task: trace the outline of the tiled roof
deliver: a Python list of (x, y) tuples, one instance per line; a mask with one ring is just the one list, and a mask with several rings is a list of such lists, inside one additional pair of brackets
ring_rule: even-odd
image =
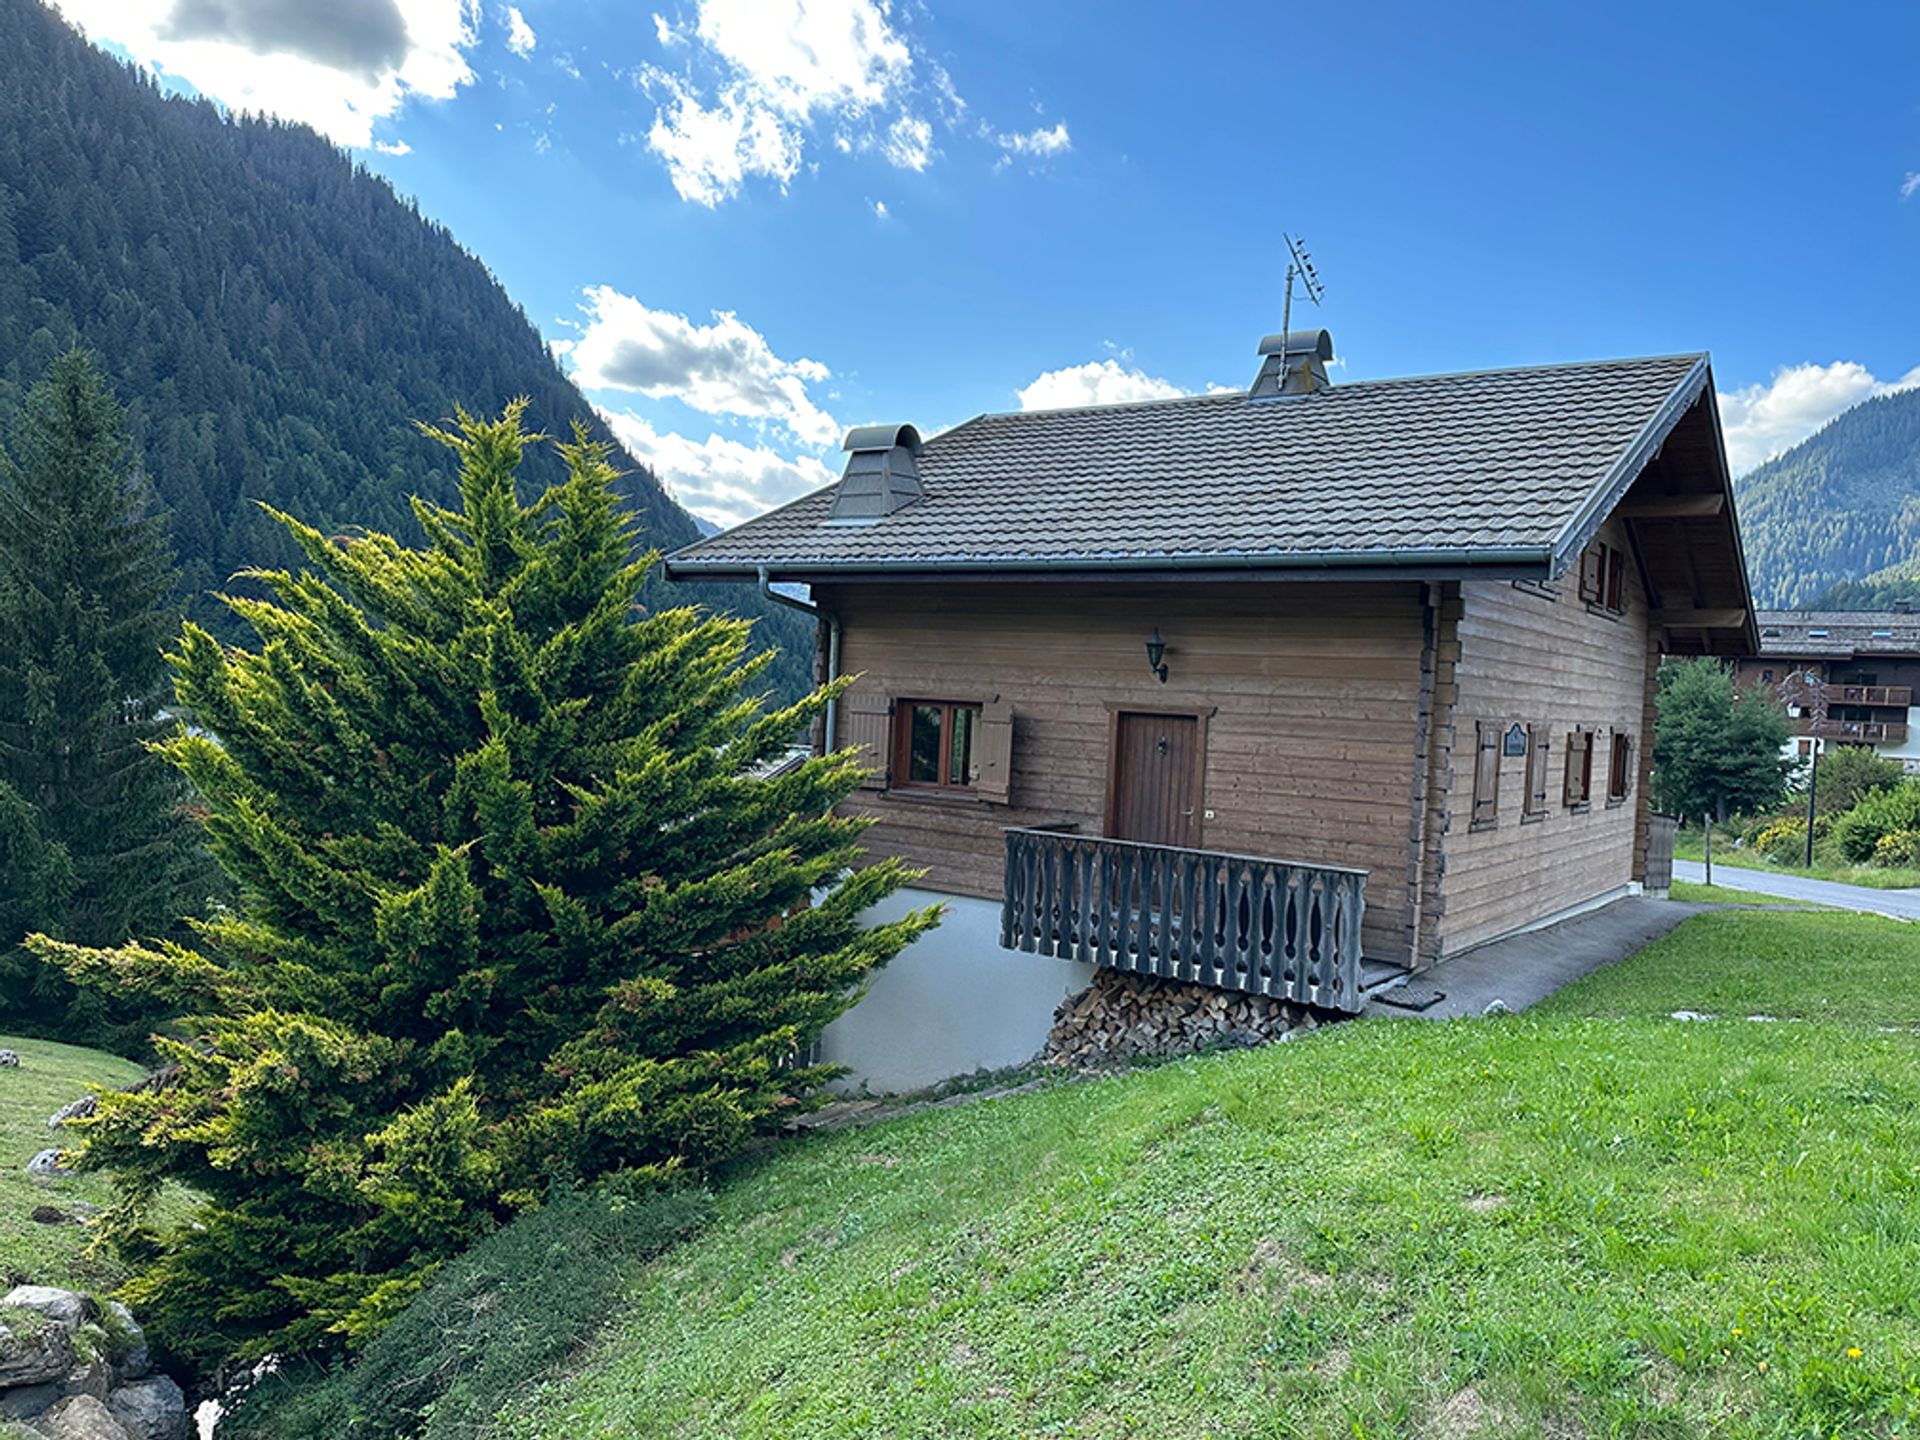
[(1570, 534), (1615, 500), (1706, 383), (1705, 357), (1684, 355), (1343, 384), (1319, 394), (1251, 401), (1238, 392), (1138, 404), (980, 416), (929, 440), (917, 463), (925, 498), (875, 522), (828, 524), (830, 487), (678, 552), (669, 563), (674, 574), (750, 573), (759, 566), (790, 574), (872, 570), (1068, 568), (1118, 566), (1484, 563), (1564, 565)]
[(1761, 611), (1756, 613), (1762, 655), (1812, 656), (1889, 655), (1920, 655), (1920, 614), (1888, 611)]

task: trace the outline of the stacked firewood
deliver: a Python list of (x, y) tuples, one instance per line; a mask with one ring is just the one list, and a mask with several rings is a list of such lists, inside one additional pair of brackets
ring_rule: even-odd
[(1269, 997), (1102, 968), (1088, 988), (1069, 997), (1058, 1007), (1042, 1058), (1046, 1063), (1071, 1068), (1095, 1067), (1146, 1058), (1168, 1058), (1213, 1048), (1262, 1044), (1317, 1025), (1310, 1011)]

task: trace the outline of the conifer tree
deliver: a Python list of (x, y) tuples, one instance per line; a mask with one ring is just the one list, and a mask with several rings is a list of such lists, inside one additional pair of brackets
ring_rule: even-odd
[[(524, 502), (514, 483), (526, 436), (520, 406), (434, 434), (460, 459), (459, 508), (415, 502), (423, 549), (372, 532), (335, 536), (278, 515), (310, 568), (252, 575), (269, 598), (229, 598), (258, 645), (231, 649), (190, 624), (174, 663), (177, 697), (201, 728), (165, 745), (202, 797), (214, 853), (239, 888), (234, 907), (196, 925), (197, 943), (98, 950), (35, 942), (89, 983), (142, 986), (193, 1011), (192, 1043), (165, 1043), (166, 1085), (107, 1098), (86, 1133), (82, 1164), (112, 1170), (123, 1197), (108, 1221), (140, 1271), (127, 1296), (175, 1352), (195, 1361), (320, 1351), (379, 1327), (440, 1261), (539, 1198), (556, 1177), (692, 1172), (730, 1154), (806, 1099), (830, 1073), (804, 1060), (811, 1040), (848, 1006), (866, 974), (935, 920), (931, 911), (867, 929), (860, 915), (909, 876), (894, 860), (856, 870), (861, 822), (831, 813), (860, 777), (847, 753), (769, 768), (828, 693), (770, 712), (756, 692), (766, 659), (749, 656), (749, 623), (678, 608), (643, 614), (637, 604), (652, 557), (635, 558), (606, 448), (576, 428), (561, 483)], [(162, 1231), (144, 1223), (149, 1201), (170, 1180), (207, 1197), (193, 1224)]]
[(199, 835), (180, 813), (184, 788), (173, 768), (147, 748), (165, 725), (163, 641), (178, 618), (172, 607), (173, 570), (164, 530), (134, 459), (121, 411), (84, 352), (58, 358), (30, 395), (0, 463), (0, 926), (0, 1025), (132, 1048), (143, 1046), (151, 1013), (110, 996), (78, 993), (58, 970), (42, 966), (17, 947), (28, 930), (41, 930), (84, 945), (108, 945), (168, 929), (203, 898)]

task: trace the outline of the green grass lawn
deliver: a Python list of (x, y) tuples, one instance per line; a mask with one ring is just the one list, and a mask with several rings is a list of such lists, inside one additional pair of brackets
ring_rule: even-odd
[[(1812, 867), (1775, 863), (1752, 849), (1736, 849), (1734, 833), (1715, 826), (1714, 865), (1768, 871), (1881, 889), (1920, 888), (1920, 868), (1817, 864)], [(1682, 830), (1676, 834), (1674, 851), (1676, 858), (1698, 862), (1704, 859), (1703, 833), (1695, 828)]]
[(76, 1201), (104, 1207), (112, 1197), (109, 1183), (102, 1176), (75, 1176), (44, 1184), (25, 1174), (25, 1165), (37, 1151), (62, 1144), (60, 1135), (47, 1129), (46, 1119), (65, 1104), (87, 1093), (88, 1084), (123, 1085), (141, 1077), (143, 1070), (133, 1062), (98, 1051), (44, 1041), (0, 1036), (0, 1048), (14, 1049), (22, 1058), (19, 1069), (0, 1069), (0, 1277), (82, 1289), (106, 1289), (120, 1280), (123, 1274), (109, 1256), (90, 1254), (90, 1234), (83, 1226), (38, 1224), (29, 1213), (42, 1204), (68, 1208)]
[[(585, 1437), (1501, 1437), (1897, 1435), (1920, 1425), (1920, 1041), (1903, 1027), (1920, 1021), (1920, 929), (1865, 915), (1723, 911), (1694, 918), (1667, 939), (1525, 1016), (1438, 1024), (1361, 1022), (1327, 1028), (1304, 1040), (806, 1138), (724, 1177), (708, 1231), (645, 1269), (612, 1327), (566, 1376), (535, 1386), (495, 1433), (533, 1440)], [(1678, 1008), (1730, 1017), (1690, 1024), (1664, 1018)], [(1807, 1016), (1769, 1025), (1732, 1016)]]
[(1807, 906), (1802, 902), (1759, 892), (1725, 886), (1675, 880), (1670, 886), (1670, 898), (1681, 901), (1728, 904), (1758, 905), (1797, 908), (1825, 908)]

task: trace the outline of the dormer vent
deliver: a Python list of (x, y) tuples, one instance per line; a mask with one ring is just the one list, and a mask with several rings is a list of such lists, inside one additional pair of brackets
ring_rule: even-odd
[(1261, 341), (1259, 352), (1264, 357), (1262, 366), (1249, 391), (1249, 399), (1317, 393), (1332, 388), (1326, 369), (1335, 356), (1329, 331), (1323, 329), (1270, 334)]
[(917, 471), (917, 458), (925, 449), (917, 429), (910, 424), (857, 426), (847, 434), (843, 448), (849, 453), (846, 467), (833, 497), (829, 521), (872, 522), (924, 497)]

